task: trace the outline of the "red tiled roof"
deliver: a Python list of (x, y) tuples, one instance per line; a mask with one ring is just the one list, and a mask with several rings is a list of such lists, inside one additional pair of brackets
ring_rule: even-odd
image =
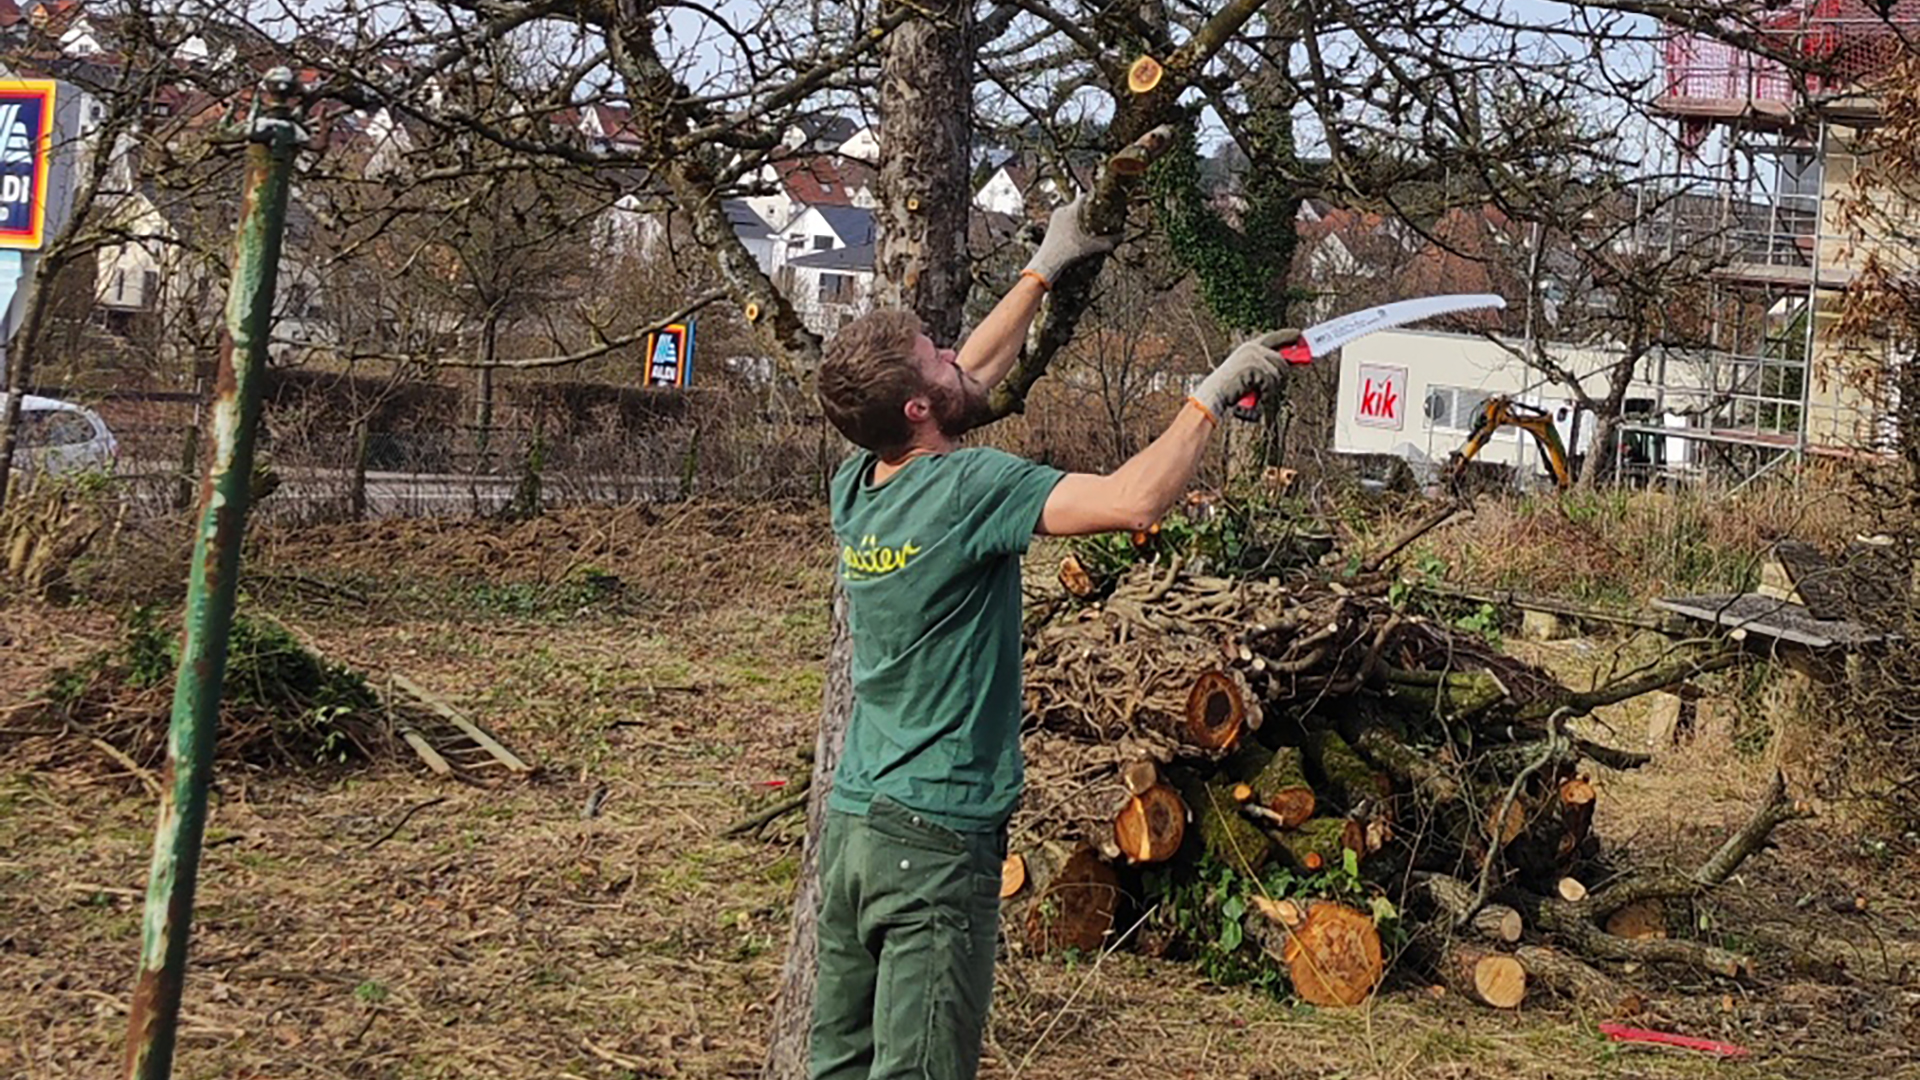
[(17, 4), (12, 0), (0, 0), (0, 28), (10, 27), (18, 23), (23, 17)]
[[(1500, 286), (1513, 278), (1513, 268), (1502, 263), (1502, 246), (1493, 239), (1500, 232), (1521, 240), (1520, 229), (1503, 211), (1490, 205), (1474, 208), (1455, 208), (1446, 212), (1428, 232), (1431, 237), (1405, 266), (1400, 276), (1400, 291), (1409, 296), (1443, 293), (1508, 293)], [(1477, 328), (1501, 325), (1498, 312), (1480, 311), (1449, 317), (1449, 321)]]
[(808, 158), (780, 160), (772, 163), (788, 196), (801, 203), (811, 205), (852, 205), (852, 192), (862, 188), (871, 188), (874, 181), (874, 169), (851, 159), (834, 156), (816, 156)]
[(1296, 232), (1303, 240), (1319, 240), (1331, 235), (1353, 236), (1378, 233), (1385, 226), (1385, 219), (1377, 213), (1362, 213), (1339, 207), (1328, 207), (1318, 220), (1301, 220), (1296, 223)]

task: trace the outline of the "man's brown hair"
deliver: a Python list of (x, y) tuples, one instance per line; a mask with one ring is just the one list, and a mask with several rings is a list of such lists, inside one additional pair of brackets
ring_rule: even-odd
[(889, 309), (870, 313), (842, 327), (825, 349), (818, 377), (818, 391), (824, 413), (832, 424), (853, 443), (886, 457), (904, 449), (911, 439), (911, 427), (903, 411), (907, 401), (927, 388), (913, 348), (923, 328), (920, 319), (910, 311)]

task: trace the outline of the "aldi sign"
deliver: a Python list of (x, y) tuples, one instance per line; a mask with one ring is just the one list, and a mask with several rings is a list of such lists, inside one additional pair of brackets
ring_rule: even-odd
[(675, 323), (649, 334), (647, 340), (648, 385), (686, 388), (690, 385), (693, 360), (694, 336), (693, 324), (691, 320), (685, 323)]
[(0, 80), (0, 249), (35, 251), (43, 245), (48, 192), (48, 175), (54, 117), (55, 83), (44, 80)]
[(1398, 430), (1403, 429), (1407, 372), (1405, 368), (1388, 367), (1372, 365), (1360, 365), (1357, 372), (1358, 386), (1356, 420), (1359, 424)]

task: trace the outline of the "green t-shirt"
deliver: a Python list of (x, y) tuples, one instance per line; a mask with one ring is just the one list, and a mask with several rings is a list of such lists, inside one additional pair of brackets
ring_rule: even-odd
[(1012, 813), (1024, 779), (1018, 732), (1022, 713), (1022, 670), (1020, 562), (1061, 472), (995, 449), (971, 448), (915, 458), (877, 487), (871, 482), (877, 455), (859, 452), (839, 469), (831, 484), (831, 521), (839, 549), (837, 565), (848, 599), (855, 704), (828, 806), (863, 815), (872, 799), (882, 795), (961, 832), (998, 829)]

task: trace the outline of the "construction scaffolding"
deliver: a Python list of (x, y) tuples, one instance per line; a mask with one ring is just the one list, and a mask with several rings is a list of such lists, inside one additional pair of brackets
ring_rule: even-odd
[(1690, 179), (1658, 195), (1637, 224), (1642, 245), (1699, 261), (1703, 283), (1698, 298), (1673, 315), (1696, 320), (1650, 360), (1651, 408), (1627, 419), (1627, 438), (1668, 448), (1654, 464), (1669, 472), (1753, 474), (1788, 456), (1859, 449), (1858, 403), (1833, 387), (1827, 332), (1854, 272), (1856, 252), (1836, 224), (1832, 196), (1854, 174), (1853, 137), (1878, 118), (1871, 85), (1920, 35), (1920, 2), (1895, 2), (1883, 13), (1856, 0), (1813, 0), (1762, 22), (1745, 50), (1706, 35), (1676, 31), (1667, 36), (1655, 112), (1676, 121), (1676, 173)]

